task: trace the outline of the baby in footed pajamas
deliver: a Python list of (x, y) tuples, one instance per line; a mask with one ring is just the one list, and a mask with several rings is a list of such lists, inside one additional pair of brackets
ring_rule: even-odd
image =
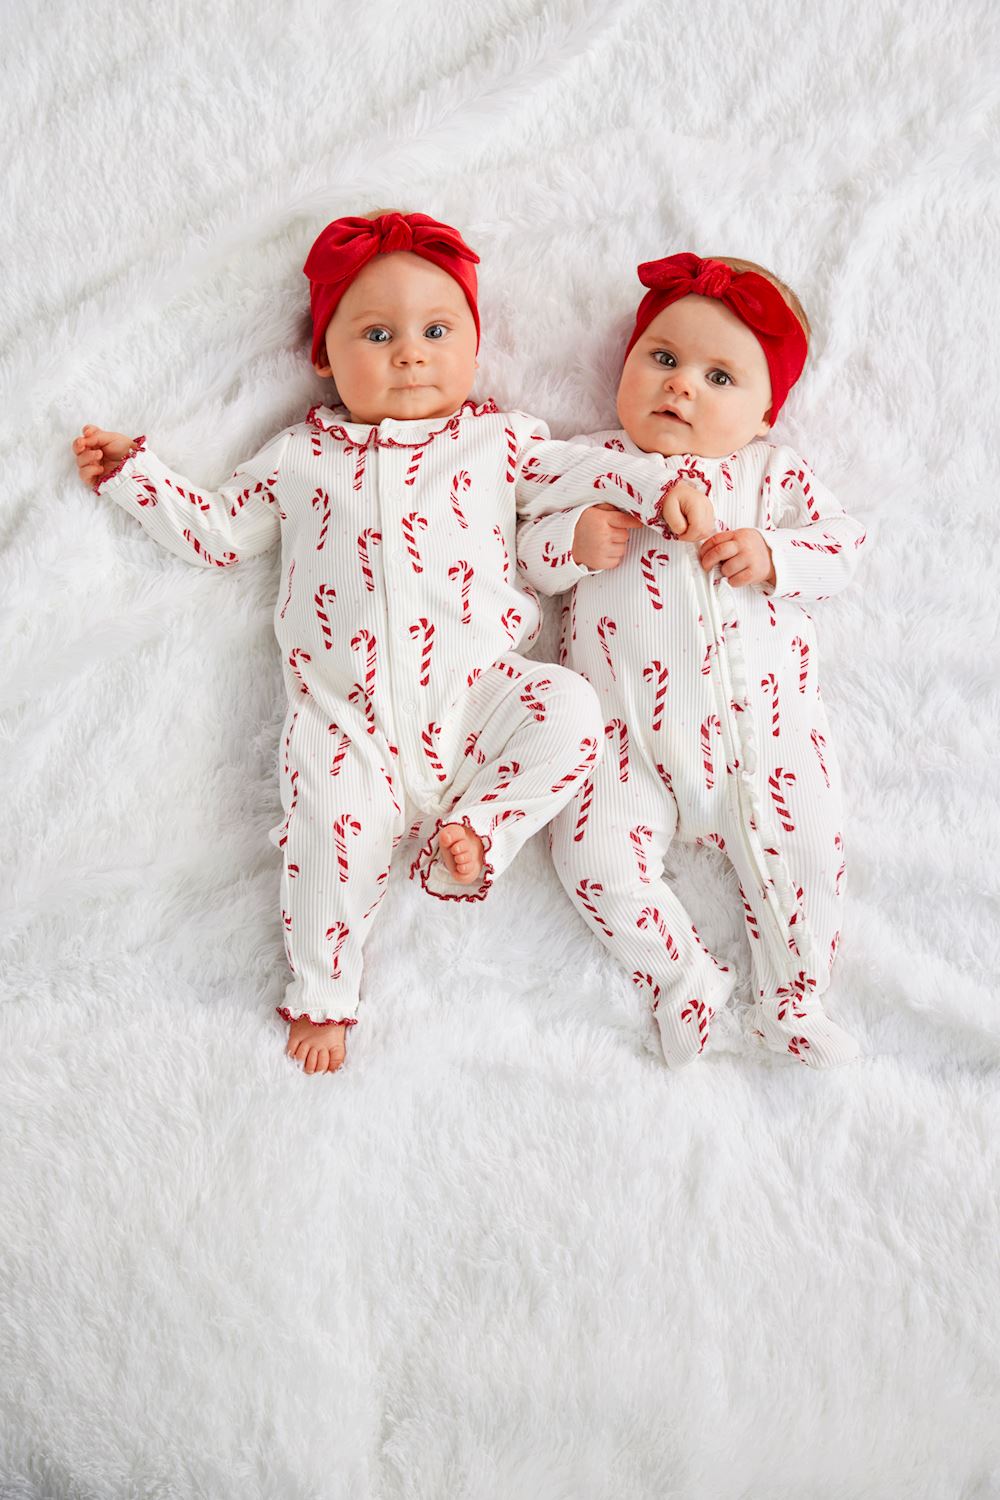
[(858, 1058), (858, 1043), (826, 1014), (823, 1003), (840, 941), (844, 864), (840, 779), (818, 683), (816, 642), (809, 605), (843, 589), (854, 573), (865, 534), (792, 449), (765, 439), (805, 361), (809, 326), (796, 296), (769, 272), (749, 262), (680, 254), (638, 267), (646, 291), (628, 345), (616, 401), (622, 428), (575, 440), (621, 454), (663, 453), (703, 480), (715, 509), (714, 534), (701, 546), (670, 540), (599, 507), (522, 521), (517, 554), (528, 579), (545, 594), (573, 591), (564, 611), (560, 656), (596, 687), (611, 748), (551, 827), (555, 868), (582, 916), (650, 999), (667, 1065), (680, 1068), (703, 1052), (713, 1016), (729, 999), (734, 976), (708, 951), (662, 871), (672, 840), (712, 844), (724, 851), (737, 871), (752, 959), (755, 1038), (763, 1045), (817, 1069)]
[[(660, 457), (615, 457), (549, 441), (547, 426), (524, 413), (469, 400), (479, 341), (475, 255), (455, 229), (419, 213), (336, 219), (319, 235), (304, 265), (311, 292), (314, 369), (335, 382), (342, 406), (313, 406), (304, 420), (277, 433), (216, 492), (171, 471), (145, 442), (87, 425), (73, 445), (81, 478), (130, 512), (156, 540), (187, 561), (211, 569), (229, 567), (282, 541), (282, 584), (274, 619), (289, 703), (279, 753), (284, 817), (269, 836), (282, 853), (281, 916), (291, 978), (278, 1013), (290, 1024), (286, 1050), (310, 1073), (336, 1071), (344, 1061), (346, 1029), (356, 1024), (364, 944), (386, 887), (393, 850), (406, 838), (411, 878), (439, 900), (481, 901), (527, 839), (549, 821), (593, 769), (604, 747), (595, 693), (577, 674), (521, 655), (540, 630), (540, 600), (515, 571), (516, 519), (538, 514), (543, 494), (561, 506), (593, 502), (594, 488), (665, 536), (685, 528), (685, 507), (702, 497), (678, 483), (677, 465)], [(545, 492), (529, 479), (543, 460), (563, 473)]]

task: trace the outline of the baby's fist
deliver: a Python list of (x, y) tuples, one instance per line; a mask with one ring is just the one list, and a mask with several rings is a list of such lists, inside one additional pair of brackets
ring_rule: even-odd
[(671, 486), (664, 497), (661, 508), (662, 518), (676, 538), (697, 544), (713, 533), (715, 526), (715, 518), (713, 506), (702, 488), (688, 480), (681, 480)]
[(89, 424), (83, 427), (81, 434), (72, 445), (77, 464), (79, 477), (92, 488), (115, 469), (133, 446), (133, 440), (121, 433), (108, 432)]
[(575, 562), (593, 570), (613, 569), (619, 565), (626, 549), (630, 529), (644, 525), (640, 520), (607, 503), (601, 503), (586, 508), (576, 524), (573, 540), (572, 555)]

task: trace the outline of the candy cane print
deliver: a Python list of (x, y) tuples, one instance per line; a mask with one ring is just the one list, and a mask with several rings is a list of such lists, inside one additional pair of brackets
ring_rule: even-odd
[(827, 788), (831, 787), (831, 781), (823, 755), (826, 745), (825, 739), (816, 728), (810, 732), (810, 738), (817, 756), (819, 763)]
[(466, 560), (458, 560), (448, 570), (449, 579), (460, 581), (462, 614), (461, 618), (462, 624), (468, 624), (471, 620), (469, 601), (469, 596), (474, 573), (473, 567)]
[(780, 729), (779, 690), (777, 679), (774, 673), (770, 671), (761, 681), (761, 687), (772, 695), (772, 737), (779, 737)]
[(599, 474), (594, 481), (594, 490), (605, 490), (609, 489), (624, 490), (629, 499), (635, 501), (635, 509), (627, 512), (628, 515), (635, 516), (637, 520), (642, 520), (642, 497), (637, 490), (632, 488), (627, 479), (623, 479), (620, 474)]
[(501, 625), (508, 636), (511, 645), (515, 644), (518, 629), (522, 623), (522, 616), (515, 608), (510, 607), (501, 618)]
[(289, 753), (292, 736), (298, 716), (299, 711), (295, 710), (284, 743), (284, 773), (287, 777), (289, 773)]
[[(159, 503), (155, 487), (146, 475), (135, 473), (134, 478), (143, 493), (136, 497), (139, 505), (143, 507), (154, 507)], [(235, 515), (235, 509), (230, 513)]]
[(515, 434), (510, 427), (506, 426), (504, 430), (506, 439), (506, 482), (514, 484), (517, 474), (517, 443)]
[(421, 734), (424, 751), (438, 780), (443, 782), (447, 780), (447, 775), (438, 755), (434, 742), (436, 737), (441, 734), (442, 730), (439, 724), (433, 722), (428, 724)]
[(644, 583), (654, 610), (662, 610), (663, 604), (659, 585), (653, 567), (667, 565), (670, 561), (670, 555), (654, 546), (645, 551), (641, 557), (641, 570)]
[(478, 679), (482, 674), (482, 668), (476, 667), (467, 675), (467, 686), (471, 687)]
[(544, 721), (547, 713), (546, 705), (541, 699), (540, 694), (552, 687), (551, 679), (539, 679), (525, 684), (520, 693), (520, 701), (532, 714), (536, 721), (540, 723)]
[(368, 451), (366, 447), (361, 446), (358, 449), (353, 478), (353, 490), (358, 491), (362, 488)]
[(461, 470), (453, 476), (451, 484), (451, 504), (453, 512), (459, 525), (463, 529), (468, 529), (468, 522), (463, 512), (459, 499), (459, 493), (467, 493), (471, 485), (471, 478), (467, 471)]
[(627, 722), (621, 718), (613, 718), (604, 725), (604, 734), (607, 739), (618, 738), (619, 775), (620, 782), (624, 783), (628, 781), (629, 775), (629, 738)]
[(644, 842), (652, 839), (653, 834), (651, 828), (645, 825), (636, 825), (630, 829), (629, 837), (637, 861), (639, 879), (641, 883), (650, 884), (650, 879), (645, 855)]
[(550, 793), (555, 794), (564, 789), (593, 768), (597, 754), (597, 740), (586, 736), (580, 741), (579, 752), (585, 757), (574, 769), (559, 779), (555, 784), (550, 787)]
[(514, 778), (519, 774), (521, 768), (519, 761), (513, 760), (509, 763), (500, 765), (497, 771), (498, 779), (493, 790), (482, 795), (481, 800), (486, 801), (495, 800), (501, 791), (506, 790)]
[(613, 937), (614, 933), (607, 925), (594, 901), (594, 897), (603, 895), (604, 889), (600, 882), (585, 878), (580, 880), (576, 888), (576, 894), (577, 898), (592, 917), (597, 926), (609, 937)]
[(203, 558), (209, 566), (226, 567), (238, 562), (238, 555), (234, 552), (225, 552), (218, 559), (207, 551), (189, 529), (185, 528), (183, 532), (183, 537), (192, 547), (197, 555)]
[[(803, 906), (804, 890), (800, 886), (796, 892), (796, 908), (790, 917), (788, 923), (789, 930), (796, 925), (803, 914)], [(788, 942), (788, 947), (797, 957), (801, 957), (794, 934), (789, 931)]]
[(409, 464), (404, 481), (404, 485), (411, 488), (415, 482), (416, 475), (426, 447), (428, 445), (424, 444), (417, 447)]
[(350, 832), (357, 836), (361, 833), (361, 823), (349, 813), (343, 813), (333, 821), (333, 828), (338, 870), (338, 879), (342, 884), (348, 880), (348, 863), (346, 834)]
[(336, 723), (331, 723), (328, 730), (330, 734), (338, 738), (330, 770), (330, 776), (335, 777), (339, 774), (348, 749), (352, 742), (346, 731), (342, 731)]
[(494, 669), (514, 681), (519, 680), (522, 674), (508, 662), (498, 661), (492, 664)]
[(669, 669), (654, 659), (643, 668), (643, 677), (645, 681), (653, 683), (655, 688), (652, 716), (652, 728), (654, 732), (661, 728), (664, 703), (669, 677)]
[(503, 532), (499, 525), (493, 526), (493, 535), (499, 541), (503, 556), (503, 562), (504, 580), (507, 581), (510, 575), (510, 558), (509, 553)]
[(545, 484), (552, 484), (558, 482), (563, 476), (559, 474), (550, 474), (539, 471), (539, 458), (534, 455), (527, 458), (521, 468), (521, 477), (524, 481)]
[(811, 521), (820, 519), (819, 513), (812, 498), (811, 486), (805, 469), (787, 469), (781, 480), (781, 488), (785, 490), (793, 490), (797, 485), (801, 490)]
[(607, 440), (603, 443), (604, 448), (624, 453), (625, 450), (623, 442), (617, 438), (612, 438)]
[(391, 775), (385, 767), (380, 765), (380, 769), (388, 787), (395, 811), (402, 814), (402, 809), (396, 797)]
[(714, 775), (711, 736), (713, 730), (721, 736), (721, 724), (718, 714), (709, 714), (701, 725), (700, 737), (704, 775), (707, 789), (711, 789), (714, 784)]
[(426, 531), (428, 526), (428, 520), (414, 511), (401, 519), (401, 523), (412, 568), (415, 573), (420, 573), (424, 570), (416, 540), (416, 531)]
[(678, 961), (680, 956), (673, 938), (667, 928), (659, 910), (651, 906), (645, 906), (641, 912), (636, 924), (639, 929), (644, 930), (656, 929), (665, 945), (668, 956), (674, 961)]
[[(194, 491), (189, 491), (174, 483), (169, 477), (165, 477), (165, 484), (181, 498), (187, 500), (205, 513), (211, 508), (202, 495)], [(235, 515), (237, 507), (234, 507), (229, 514)]]
[(322, 517), (320, 531), (316, 545), (316, 551), (322, 550), (324, 546), (330, 521), (330, 499), (326, 491), (318, 487), (312, 497), (312, 509), (321, 509)]
[(708, 1024), (711, 1017), (714, 1013), (704, 1002), (697, 998), (692, 998), (680, 1013), (680, 1020), (689, 1022), (694, 1019), (700, 1036), (699, 1055), (703, 1052), (708, 1039)]
[(839, 897), (841, 884), (846, 868), (846, 862), (843, 857), (844, 845), (842, 834), (838, 832), (835, 834), (834, 841), (835, 848), (841, 856), (841, 863), (835, 875), (835, 895)]
[[(827, 533), (822, 533), (823, 539), (820, 543), (793, 537), (789, 538), (790, 544), (799, 548), (831, 555), (838, 555), (843, 551), (842, 544)], [(820, 598), (826, 596), (816, 596)]]
[(358, 536), (357, 543), (358, 551), (365, 587), (368, 592), (374, 592), (374, 582), (369, 552), (370, 548), (381, 543), (382, 539), (381, 532), (372, 528), (367, 528)]
[(829, 957), (829, 968), (833, 966), (839, 946), (840, 938), (840, 931), (838, 930), (833, 936), (831, 943)]
[(523, 810), (511, 808), (506, 808), (497, 812), (490, 821), (489, 832), (492, 835), (496, 828), (509, 821), (518, 821), (524, 819), (526, 815)]
[(702, 839), (696, 840), (697, 843), (701, 843), (705, 845), (711, 844), (717, 847), (724, 852), (726, 848), (725, 839), (719, 834), (714, 832), (707, 835)]
[(800, 662), (798, 687), (801, 694), (805, 694), (807, 682), (809, 662), (809, 645), (799, 635), (791, 640), (791, 648), (799, 652)]
[(376, 731), (376, 724), (373, 705), (369, 695), (361, 684), (355, 683), (348, 695), (348, 702), (352, 704), (361, 704), (366, 720), (366, 729), (368, 734), (374, 735)]
[(662, 763), (655, 763), (655, 768), (669, 793), (673, 794), (672, 778), (671, 774)]
[(374, 694), (376, 674), (376, 657), (377, 645), (375, 636), (369, 629), (363, 628), (352, 638), (351, 649), (359, 651), (363, 645), (366, 649), (366, 658), (364, 688), (370, 699), (374, 700)]
[(287, 932), (291, 932), (293, 923), (291, 915), (282, 907), (282, 917), (284, 928)]
[(409, 631), (411, 638), (422, 642), (419, 685), (423, 687), (428, 686), (431, 655), (434, 643), (435, 629), (434, 624), (424, 617), (420, 617), (418, 621), (409, 626)]
[(613, 680), (616, 680), (616, 675), (609, 646), (607, 640), (608, 636), (614, 637), (617, 632), (616, 622), (608, 616), (604, 616), (598, 621), (597, 634)]
[(581, 792), (577, 818), (573, 836), (574, 842), (579, 842), (583, 839), (588, 821), (594, 790), (594, 779), (591, 775), (587, 780)]
[(322, 450), (320, 432), (314, 429), (310, 434), (312, 456), (317, 457), (321, 456)]
[(799, 987), (793, 984), (792, 986), (783, 986), (776, 991), (775, 999), (779, 1000), (776, 1013), (778, 1021), (784, 1021), (790, 1008), (794, 1017), (798, 1019), (806, 1018), (808, 1011), (801, 1006), (801, 995)]
[(467, 739), (464, 751), (465, 756), (473, 758), (476, 764), (481, 765), (485, 764), (486, 759), (485, 755), (478, 747), (478, 742), (480, 731), (475, 731), (470, 733)]
[(810, 1044), (807, 1038), (803, 1036), (796, 1036), (789, 1041), (787, 1051), (794, 1056), (801, 1056), (803, 1052), (810, 1050)]
[[(698, 947), (710, 960), (717, 969), (723, 973), (730, 973), (728, 965), (721, 964), (703, 942), (694, 924), (692, 924), (691, 929), (693, 936)], [(710, 1007), (709, 1014), (713, 1014)]]
[(561, 553), (555, 551), (553, 545), (550, 541), (546, 541), (543, 545), (541, 554), (543, 563), (552, 568), (557, 569), (568, 565), (573, 559), (572, 547)]
[(339, 964), (339, 955), (349, 934), (349, 927), (341, 921), (337, 921), (326, 931), (326, 942), (333, 942), (333, 948), (331, 958), (331, 977), (336, 980), (342, 976)]
[(300, 683), (300, 690), (302, 694), (309, 696), (309, 691), (298, 665), (299, 661), (304, 662), (311, 662), (312, 658), (304, 648), (296, 647), (290, 653), (288, 661), (293, 673)]
[(646, 987), (651, 993), (651, 1008), (654, 1014), (658, 1006), (660, 995), (660, 988), (655, 982), (652, 976), (648, 974), (644, 974), (639, 971), (634, 971), (631, 977), (634, 984), (641, 988)]
[(388, 868), (379, 874), (376, 881), (377, 889), (375, 900), (364, 914), (362, 920), (367, 920), (377, 908), (380, 904), (384, 896), (388, 879), (391, 870)]
[(291, 788), (291, 798), (287, 815), (284, 821), (278, 843), (278, 847), (284, 847), (287, 842), (292, 816), (296, 808), (298, 791), (297, 792), (298, 770), (291, 772), (290, 782)]
[(314, 595), (314, 605), (323, 635), (325, 649), (332, 650), (332, 635), (328, 616), (326, 612), (326, 600), (335, 600), (336, 594), (332, 586), (328, 584), (321, 584)]
[(295, 559), (293, 558), (289, 568), (287, 589), (288, 589), (286, 600), (280, 612), (279, 618), (284, 619), (289, 604), (292, 596), (292, 584), (296, 563)]
[(769, 775), (769, 788), (782, 828), (786, 831), (794, 831), (795, 827), (786, 803), (782, 785), (789, 786), (796, 784), (796, 777), (793, 771), (778, 767)]
[(769, 625), (776, 628), (777, 621), (775, 608), (770, 598), (765, 598), (765, 602), (767, 606)]

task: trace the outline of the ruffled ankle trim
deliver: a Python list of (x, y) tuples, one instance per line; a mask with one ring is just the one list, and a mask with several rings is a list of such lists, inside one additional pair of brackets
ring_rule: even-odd
[[(442, 900), (477, 901), (485, 898), (493, 884), (494, 867), (485, 860), (492, 843), (491, 837), (476, 830), (466, 814), (457, 819), (453, 814), (439, 819), (425, 845), (419, 850), (410, 867), (410, 879), (420, 879), (422, 887), (427, 894)], [(442, 827), (459, 822), (482, 840), (484, 861), (480, 885), (477, 890), (442, 892), (431, 888), (428, 881), (436, 862), (447, 872), (440, 855), (438, 836)], [(435, 845), (438, 852), (438, 858), (435, 862)]]
[(329, 1018), (322, 1020), (315, 1020), (306, 1012), (294, 1015), (287, 1006), (275, 1006), (277, 1013), (285, 1020), (289, 1022), (301, 1019), (307, 1019), (315, 1026), (320, 1027), (328, 1025), (342, 1025), (348, 1027), (357, 1025), (357, 1018), (343, 1018), (339, 1019)]
[(94, 484), (94, 489), (98, 494), (102, 486), (118, 475), (129, 460), (145, 449), (145, 435), (141, 435), (132, 441), (131, 447), (116, 467), (107, 474), (96, 480)]

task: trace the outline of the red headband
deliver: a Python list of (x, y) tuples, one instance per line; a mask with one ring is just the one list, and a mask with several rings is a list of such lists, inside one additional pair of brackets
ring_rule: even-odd
[(480, 260), (455, 229), (423, 214), (400, 214), (392, 211), (377, 218), (343, 217), (330, 222), (313, 243), (303, 269), (309, 279), (313, 327), (312, 360), (316, 364), (323, 349), (324, 333), (342, 296), (364, 266), (377, 255), (408, 250), (434, 264), (452, 276), (463, 289), (476, 326), (478, 348), (480, 328), (477, 304), (477, 280), (474, 266)]
[(807, 340), (801, 324), (777, 288), (768, 279), (754, 272), (735, 272), (719, 260), (700, 259), (692, 253), (680, 253), (638, 266), (639, 281), (650, 289), (640, 303), (625, 358), (650, 322), (666, 307), (690, 294), (720, 300), (753, 332), (761, 346), (769, 369), (772, 397), (769, 419), (772, 425), (788, 393), (803, 369), (807, 352)]

